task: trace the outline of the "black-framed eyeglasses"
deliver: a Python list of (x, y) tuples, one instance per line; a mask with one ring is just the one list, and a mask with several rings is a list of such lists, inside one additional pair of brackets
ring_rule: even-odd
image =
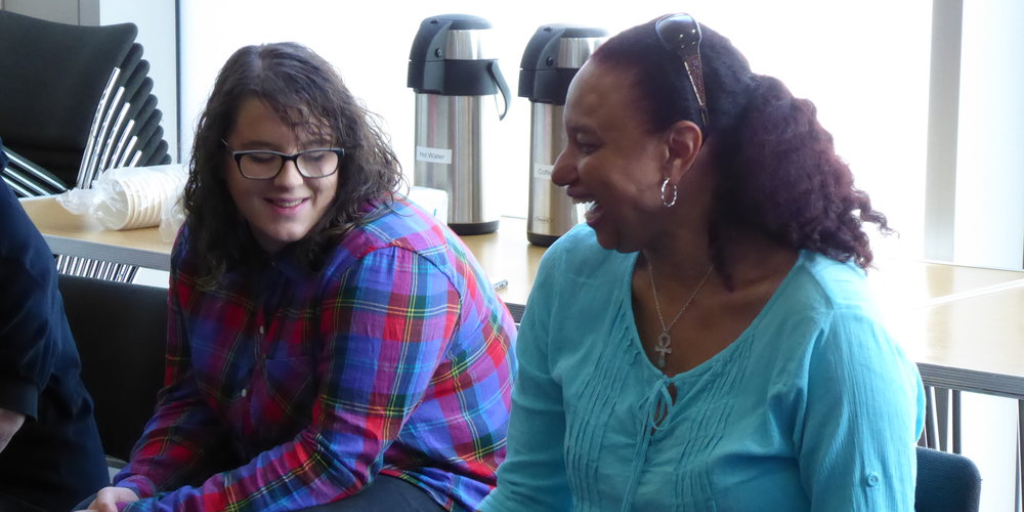
[(677, 13), (664, 16), (656, 21), (655, 29), (664, 47), (682, 58), (689, 79), (696, 96), (704, 127), (708, 126), (709, 121), (700, 53), (701, 31), (699, 24), (691, 15), (684, 13)]
[(344, 154), (344, 148), (313, 148), (290, 154), (269, 150), (253, 150), (233, 151), (225, 141), (225, 146), (229, 149), (240, 173), (245, 178), (257, 180), (268, 180), (276, 178), (283, 169), (286, 162), (290, 161), (294, 162), (299, 173), (302, 177), (312, 179), (326, 178), (337, 172)]

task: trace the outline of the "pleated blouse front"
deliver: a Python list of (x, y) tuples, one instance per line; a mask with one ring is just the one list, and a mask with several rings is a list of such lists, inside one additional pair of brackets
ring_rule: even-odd
[[(564, 237), (546, 254), (526, 311), (519, 338), (520, 375), (514, 391), (508, 457), (499, 471), (499, 485), (481, 508), (486, 511), (541, 510), (613, 511), (912, 510), (915, 471), (914, 444), (923, 422), (923, 394), (916, 368), (884, 331), (871, 306), (862, 270), (804, 251), (778, 290), (744, 333), (719, 354), (695, 368), (670, 378), (654, 367), (642, 349), (632, 310), (631, 281), (637, 255), (602, 250), (584, 225)], [(668, 388), (677, 390), (673, 401)]]

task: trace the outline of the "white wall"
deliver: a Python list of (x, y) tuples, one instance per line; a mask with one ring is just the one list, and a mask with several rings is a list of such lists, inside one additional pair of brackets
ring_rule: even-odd
[[(852, 165), (860, 187), (871, 192), (876, 206), (885, 212), (903, 237), (884, 241), (882, 249), (919, 255), (923, 216), (923, 189), (927, 112), (930, 0), (840, 2), (731, 0), (692, 0), (684, 6), (701, 21), (728, 36), (747, 55), (756, 71), (780, 76), (796, 94), (814, 100), (824, 125), (834, 133), (839, 151)], [(518, 66), (527, 42), (540, 25), (558, 22), (601, 26), (613, 33), (682, 7), (678, 1), (659, 0), (583, 5), (562, 0), (521, 0), (515, 3), (466, 1), (337, 3), (320, 0), (294, 0), (285, 4), (274, 0), (224, 0), (216, 2), (181, 0), (181, 109), (183, 158), (187, 158), (194, 126), (219, 67), (234, 50), (246, 44), (292, 40), (308, 45), (336, 65), (354, 93), (385, 119), (397, 153), (406, 170), (411, 174), (414, 130), (413, 92), (405, 86), (407, 63), (413, 37), (423, 19), (436, 14), (463, 13), (485, 17), (494, 24), (492, 41), (500, 60), (500, 66), (515, 95), (518, 81)], [(496, 136), (505, 149), (492, 167), (504, 182), (501, 210), (505, 215), (525, 217), (527, 201), (530, 102), (518, 97)]]
[(46, 1), (30, 0), (0, 0), (0, 8), (13, 12), (51, 21), (70, 24), (80, 24), (78, 0), (50, 0)]
[(1017, 0), (971, 0), (964, 3), (964, 14), (958, 144), (954, 257), (958, 263), (1020, 269), (1024, 261), (1024, 2)]

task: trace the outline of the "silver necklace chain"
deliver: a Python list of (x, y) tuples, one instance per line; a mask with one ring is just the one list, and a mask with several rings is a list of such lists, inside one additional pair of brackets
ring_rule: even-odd
[(654, 277), (653, 276), (654, 271), (652, 262), (648, 258), (647, 262), (649, 270), (649, 275), (657, 313), (662, 328), (662, 332), (658, 338), (654, 350), (658, 353), (657, 366), (664, 369), (666, 362), (666, 355), (672, 352), (671, 346), (672, 341), (669, 331), (681, 317), (688, 308), (704, 286), (711, 274), (714, 268), (714, 264), (712, 263), (702, 279), (679, 311), (668, 325), (666, 325), (662, 314)]

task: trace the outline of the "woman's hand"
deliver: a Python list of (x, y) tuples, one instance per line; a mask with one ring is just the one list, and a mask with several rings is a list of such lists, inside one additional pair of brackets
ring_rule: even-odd
[(98, 492), (96, 497), (88, 506), (88, 511), (105, 512), (118, 512), (117, 504), (138, 501), (139, 499), (135, 492), (129, 489), (121, 487), (105, 487)]
[(0, 452), (2, 452), (8, 443), (23, 425), (25, 420), (25, 416), (17, 412), (0, 408)]

